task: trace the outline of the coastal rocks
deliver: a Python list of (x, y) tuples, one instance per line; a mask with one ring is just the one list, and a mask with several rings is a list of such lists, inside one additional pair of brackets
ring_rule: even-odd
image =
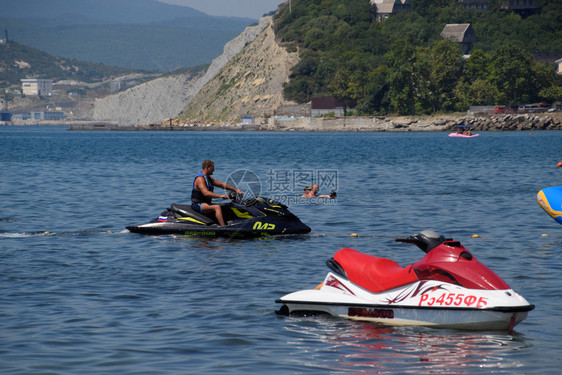
[(292, 121), (282, 121), (270, 120), (267, 130), (320, 131), (448, 131), (456, 131), (458, 125), (471, 125), (475, 131), (521, 131), (544, 130), (562, 130), (562, 112), (553, 113), (497, 116), (481, 117), (463, 116), (418, 116), (358, 117), (296, 118)]
[(69, 130), (154, 130), (187, 131), (191, 130), (226, 131), (262, 130), (267, 131), (320, 131), (339, 132), (359, 131), (376, 132), (441, 131), (446, 132), (457, 131), (457, 125), (473, 125), (473, 131), (523, 131), (546, 130), (562, 130), (562, 111), (557, 113), (528, 116), (481, 117), (437, 116), (416, 116), (365, 117), (340, 117), (312, 118), (308, 117), (290, 118), (280, 118), (270, 117), (267, 124), (227, 124), (219, 122), (208, 122), (204, 123), (188, 122), (175, 118), (167, 118), (158, 123), (130, 126), (96, 123), (92, 125), (79, 125), (71, 126)]
[[(466, 118), (464, 123), (473, 126), (475, 130), (488, 131), (518, 131), (541, 130), (562, 130), (562, 113), (558, 112), (551, 113), (531, 114), (511, 114), (499, 116), (488, 116), (482, 117)], [(450, 126), (450, 130), (454, 129), (455, 126)]]

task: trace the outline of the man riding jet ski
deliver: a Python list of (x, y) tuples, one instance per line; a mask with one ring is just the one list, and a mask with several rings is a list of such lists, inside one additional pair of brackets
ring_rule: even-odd
[(164, 234), (177, 234), (207, 236), (238, 237), (259, 237), (283, 234), (301, 234), (308, 233), (312, 230), (297, 217), (288, 210), (287, 206), (275, 201), (260, 197), (242, 200), (240, 196), (234, 193), (229, 193), (230, 202), (218, 205), (226, 225), (220, 226), (214, 215), (196, 212), (190, 205), (174, 204), (158, 217), (146, 224), (129, 226), (126, 228), (130, 231), (136, 233), (157, 235)]
[[(178, 234), (208, 236), (243, 237), (259, 237), (280, 234), (295, 234), (308, 233), (311, 229), (304, 224), (281, 203), (259, 197), (241, 201), (242, 191), (224, 182), (219, 181), (211, 177), (214, 171), (214, 162), (206, 159), (202, 164), (202, 170), (193, 181), (191, 197), (191, 205), (174, 204), (157, 218), (146, 224), (126, 227), (131, 232), (147, 234)], [(231, 199), (231, 203), (219, 204), (211, 202), (215, 198)], [(230, 193), (221, 195), (214, 192), (215, 186), (231, 191)]]
[(286, 315), (328, 314), (355, 320), (369, 321), (390, 325), (414, 325), (481, 330), (512, 330), (514, 326), (523, 320), (534, 307), (512, 289), (498, 276), (474, 257), (460, 242), (445, 238), (432, 231), (426, 230), (419, 234), (395, 241), (415, 244), (427, 254), (422, 259), (406, 267), (402, 267), (390, 259), (376, 257), (347, 248), (340, 250), (326, 263), (331, 270), (317, 289), (294, 292), (275, 300), (283, 305), (277, 314)]
[(195, 178), (193, 182), (191, 197), (192, 202), (191, 207), (195, 212), (206, 214), (213, 214), (217, 220), (219, 225), (224, 226), (225, 224), (220, 206), (212, 203), (212, 198), (220, 198), (227, 199), (230, 197), (226, 194), (221, 195), (214, 193), (214, 187), (217, 186), (227, 190), (233, 191), (242, 196), (242, 191), (224, 182), (219, 181), (211, 177), (215, 170), (214, 162), (210, 160), (205, 160), (202, 164), (202, 170)]

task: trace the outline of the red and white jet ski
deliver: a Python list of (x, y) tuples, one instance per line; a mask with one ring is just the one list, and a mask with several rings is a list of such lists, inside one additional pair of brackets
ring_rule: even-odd
[(390, 325), (414, 325), (477, 330), (512, 330), (515, 325), (525, 319), (534, 306), (514, 291), (498, 276), (474, 257), (460, 242), (445, 238), (430, 230), (396, 241), (415, 244), (427, 254), (420, 261), (404, 267), (389, 259), (376, 257), (347, 248), (340, 249), (327, 263), (331, 271), (316, 289), (299, 291), (288, 294), (275, 301), (283, 305), (277, 313), (281, 315), (305, 315), (326, 314), (356, 320), (369, 321)]

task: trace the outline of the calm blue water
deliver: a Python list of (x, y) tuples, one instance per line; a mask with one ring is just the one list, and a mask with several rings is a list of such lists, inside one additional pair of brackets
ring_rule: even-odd
[[(558, 373), (562, 365), (561, 283), (562, 228), (537, 205), (535, 195), (543, 187), (562, 185), (562, 169), (555, 166), (562, 158), (562, 132), (485, 132), (475, 139), (451, 139), (444, 133), (268, 133), (152, 132), (70, 132), (64, 128), (0, 127), (0, 372), (8, 374), (175, 374), (226, 373), (238, 374), (403, 373)], [(325, 260), (341, 247), (351, 247), (408, 264), (420, 258), (422, 253), (413, 246), (395, 244), (394, 236), (409, 235), (428, 228), (459, 240), (536, 307), (511, 335), (505, 332), (469, 332), (420, 328), (392, 328), (332, 318), (289, 318), (276, 316), (274, 300), (288, 292), (316, 286), (326, 274)], [(261, 179), (263, 194), (278, 193), (295, 200), (290, 209), (314, 230), (310, 236), (240, 241), (167, 236), (151, 237), (127, 233), (124, 226), (148, 222), (173, 202), (187, 203), (193, 177), (206, 157), (216, 162), (215, 178), (223, 181), (235, 170), (249, 170)], [(334, 177), (338, 193), (337, 205), (298, 203), (305, 174)]]

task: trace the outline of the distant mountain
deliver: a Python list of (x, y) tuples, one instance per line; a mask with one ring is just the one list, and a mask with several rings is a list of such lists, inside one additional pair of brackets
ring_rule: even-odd
[(167, 4), (152, 0), (26, 0), (0, 0), (0, 9), (2, 9), (2, 17), (9, 18), (28, 19), (32, 18), (45, 19), (57, 18), (63, 15), (80, 16), (112, 23), (124, 23), (135, 24), (156, 22), (179, 17), (193, 18), (209, 16), (192, 8)]
[(8, 30), (10, 39), (59, 56), (129, 68), (159, 71), (170, 71), (180, 68), (208, 63), (222, 52), (224, 45), (257, 20), (247, 18), (215, 17), (207, 15), (192, 8), (166, 4), (153, 0), (0, 0), (0, 27)]
[(7, 45), (0, 45), (0, 87), (4, 88), (14, 84), (19, 85), (21, 79), (33, 77), (38, 78), (46, 78), (58, 80), (69, 79), (88, 82), (98, 81), (108, 77), (133, 73), (136, 72), (125, 68), (120, 68), (99, 64), (57, 57), (22, 44), (12, 42)]

